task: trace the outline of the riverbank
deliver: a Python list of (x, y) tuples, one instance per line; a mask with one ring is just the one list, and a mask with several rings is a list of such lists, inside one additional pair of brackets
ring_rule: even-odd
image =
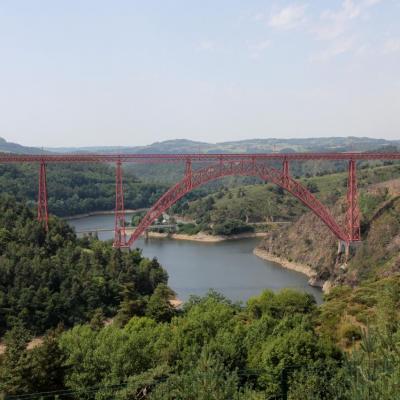
[[(234, 235), (225, 236), (219, 235), (211, 235), (201, 232), (195, 235), (182, 234), (176, 233), (168, 233), (148, 232), (146, 237), (153, 239), (166, 239), (181, 240), (197, 242), (212, 243), (216, 243), (231, 240), (235, 240), (246, 239), (251, 238), (264, 237), (266, 233), (264, 232), (256, 232), (246, 233)], [(127, 234), (131, 234), (134, 230), (127, 229)]]
[(331, 281), (323, 281), (317, 278), (317, 273), (313, 269), (306, 265), (287, 260), (287, 259), (276, 256), (263, 249), (257, 247), (253, 249), (253, 254), (262, 259), (268, 261), (273, 262), (277, 264), (286, 269), (292, 270), (301, 273), (305, 275), (309, 278), (308, 283), (310, 286), (319, 288), (325, 293), (329, 293), (332, 287)]
[(292, 262), (288, 260), (274, 255), (265, 250), (256, 247), (253, 251), (255, 255), (264, 260), (269, 261), (276, 263), (280, 265), (284, 268), (299, 272), (304, 274), (310, 278), (315, 278), (316, 272), (309, 267), (309, 266), (298, 263)]

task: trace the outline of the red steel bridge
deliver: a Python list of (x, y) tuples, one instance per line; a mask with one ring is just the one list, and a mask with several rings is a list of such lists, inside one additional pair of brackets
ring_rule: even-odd
[[(351, 243), (360, 241), (360, 212), (358, 202), (356, 161), (369, 160), (400, 160), (400, 152), (382, 153), (375, 152), (367, 153), (350, 152), (352, 153), (295, 153), (281, 154), (275, 153), (235, 154), (87, 154), (27, 155), (0, 154), (0, 163), (37, 163), (39, 167), (38, 206), (37, 213), (39, 221), (48, 229), (49, 218), (48, 216), (46, 166), (51, 163), (114, 163), (116, 167), (116, 181), (115, 228), (114, 247), (119, 248), (130, 247), (149, 226), (166, 210), (189, 192), (206, 183), (225, 176), (255, 176), (279, 186), (297, 198), (320, 218), (338, 239), (347, 245)], [(132, 234), (128, 238), (125, 227), (125, 217), (122, 167), (123, 163), (159, 164), (164, 163), (182, 163), (186, 166), (183, 178), (168, 190), (150, 209)], [(327, 207), (322, 204), (309, 190), (291, 176), (290, 171), (290, 163), (294, 161), (299, 162), (310, 160), (343, 161), (348, 163), (348, 175), (347, 208), (345, 222), (341, 224), (335, 219)], [(276, 168), (277, 163), (281, 163), (281, 168)], [(194, 164), (198, 164), (199, 168), (194, 168)]]

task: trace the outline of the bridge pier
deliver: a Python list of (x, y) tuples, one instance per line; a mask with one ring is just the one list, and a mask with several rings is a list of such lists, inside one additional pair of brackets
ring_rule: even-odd
[(337, 254), (338, 256), (344, 253), (345, 257), (345, 263), (347, 263), (350, 257), (350, 253), (352, 249), (356, 249), (361, 243), (361, 241), (356, 241), (352, 242), (340, 240), (338, 242), (338, 247)]
[(37, 217), (38, 221), (44, 224), (46, 231), (48, 231), (48, 213), (47, 190), (46, 167), (46, 163), (42, 160), (40, 163), (39, 174), (39, 179), (38, 200)]
[(113, 248), (124, 248), (129, 247), (127, 243), (126, 237), (125, 220), (124, 197), (123, 190), (122, 165), (121, 159), (116, 162), (116, 191), (115, 214), (114, 239)]
[(356, 168), (356, 162), (354, 159), (350, 159), (348, 169), (348, 185), (347, 196), (348, 210), (346, 216), (347, 234), (349, 242), (355, 242), (361, 240), (360, 227), (360, 211), (358, 203), (357, 175)]
[(287, 187), (288, 185), (290, 173), (289, 161), (286, 159), (284, 159), (282, 165), (283, 179), (283, 183), (284, 187)]

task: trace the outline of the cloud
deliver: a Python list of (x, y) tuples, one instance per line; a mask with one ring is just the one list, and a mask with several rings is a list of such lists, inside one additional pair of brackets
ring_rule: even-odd
[(383, 0), (344, 0), (341, 4), (340, 8), (337, 10), (328, 9), (323, 11), (320, 16), (319, 21), (310, 31), (315, 34), (316, 38), (320, 40), (332, 40), (337, 38), (345, 33), (350, 29), (351, 23), (365, 14), (367, 9), (380, 3)]
[(319, 23), (311, 30), (319, 40), (332, 40), (342, 35), (348, 28), (349, 22), (357, 18), (361, 15), (362, 9), (361, 5), (351, 0), (344, 0), (341, 5), (340, 9), (335, 11), (333, 10), (326, 10), (321, 13)]
[(271, 27), (278, 29), (282, 29), (286, 30), (295, 28), (305, 22), (306, 18), (305, 17), (305, 13), (306, 5), (301, 5), (293, 4), (281, 9), (281, 10), (276, 13), (270, 16), (268, 24)]
[(356, 41), (354, 37), (344, 38), (336, 40), (331, 46), (324, 50), (311, 57), (311, 62), (326, 62), (331, 60), (336, 57), (349, 52), (355, 48)]
[(400, 51), (400, 38), (389, 38), (384, 44), (383, 53), (386, 54), (391, 54), (396, 53)]

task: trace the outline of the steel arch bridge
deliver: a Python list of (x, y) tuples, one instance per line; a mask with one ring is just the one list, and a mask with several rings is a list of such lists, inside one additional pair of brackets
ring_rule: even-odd
[[(248, 176), (254, 176), (277, 185), (294, 196), (319, 217), (338, 239), (346, 243), (347, 247), (350, 243), (360, 241), (360, 212), (358, 203), (357, 176), (356, 165), (359, 160), (400, 160), (400, 152), (376, 153), (297, 153), (281, 154), (275, 153), (237, 154), (81, 154), (33, 155), (24, 155), (4, 154), (0, 155), (0, 163), (39, 163), (38, 216), (38, 220), (48, 229), (49, 220), (48, 215), (46, 168), (49, 163), (116, 163), (116, 190), (114, 240), (114, 247), (118, 248), (131, 247), (141, 234), (166, 210), (186, 194), (203, 184), (222, 177), (235, 175)], [(145, 164), (176, 163), (185, 163), (185, 176), (167, 191), (146, 214), (128, 239), (125, 228), (125, 217), (122, 170), (122, 165), (129, 162)], [(345, 221), (342, 225), (333, 217), (328, 208), (321, 203), (309, 190), (300, 183), (292, 178), (290, 174), (290, 161), (297, 161), (301, 162), (309, 160), (346, 161), (348, 165), (347, 209)], [(272, 166), (271, 162), (282, 162), (282, 169), (277, 169)], [(194, 162), (200, 162), (203, 166), (197, 170), (192, 167)]]
[[(193, 171), (190, 163), (186, 167), (185, 177), (169, 189), (155, 204), (146, 214), (128, 240), (126, 245), (131, 246), (139, 237), (155, 220), (180, 199), (188, 193), (198, 187), (216, 179), (228, 176), (255, 176), (261, 179), (275, 184), (290, 193), (297, 198), (317, 215), (341, 241), (347, 241), (347, 236), (345, 230), (340, 227), (326, 207), (306, 188), (298, 182), (291, 178), (288, 172), (288, 163), (285, 162), (282, 171), (275, 169), (263, 161), (249, 160), (243, 160), (234, 162), (230, 161), (224, 162), (224, 161)], [(352, 240), (360, 240), (358, 236)]]

